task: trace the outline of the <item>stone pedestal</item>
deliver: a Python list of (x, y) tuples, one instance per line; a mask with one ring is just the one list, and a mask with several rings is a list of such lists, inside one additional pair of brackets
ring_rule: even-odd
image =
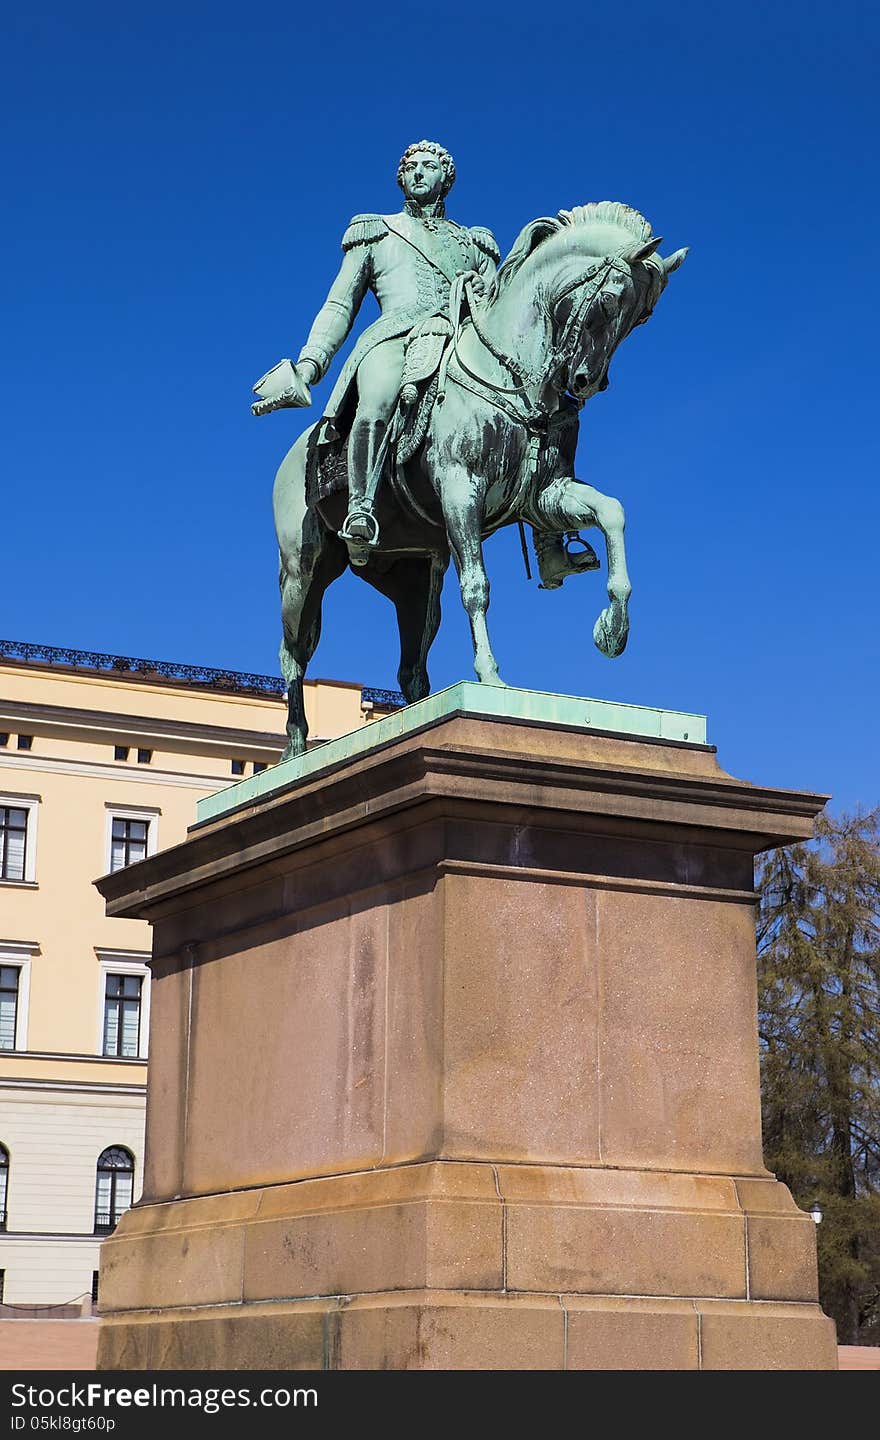
[(491, 717), (460, 687), (364, 732), (225, 792), (186, 843), (99, 882), (111, 915), (147, 917), (155, 926), (144, 1197), (102, 1247), (100, 1367), (352, 1369), (835, 1368), (834, 1328), (817, 1307), (815, 1227), (761, 1164), (752, 864), (755, 851), (806, 837), (823, 797), (756, 788), (726, 776), (705, 744), (587, 730), (533, 704), (524, 720), (512, 692), (493, 691)]

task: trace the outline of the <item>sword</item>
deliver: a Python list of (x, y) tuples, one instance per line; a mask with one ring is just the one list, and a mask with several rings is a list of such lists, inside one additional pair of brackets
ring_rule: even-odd
[(519, 519), (518, 526), (527, 581), (531, 581), (532, 577), (526, 539), (523, 522)]

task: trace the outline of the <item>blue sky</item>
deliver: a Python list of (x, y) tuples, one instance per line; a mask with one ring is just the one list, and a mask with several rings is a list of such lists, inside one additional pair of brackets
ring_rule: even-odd
[[(757, 783), (832, 791), (835, 809), (880, 801), (878, 638), (877, 244), (877, 10), (865, 4), (581, 4), (571, 7), (388, 4), (305, 6), (33, 4), (5, 16), (0, 81), (6, 148), (0, 267), (5, 343), (2, 347), (4, 560), (2, 636), (275, 673), (279, 630), (270, 492), (275, 468), (307, 417), (290, 411), (255, 421), (248, 410), (252, 382), (281, 356), (296, 353), (337, 266), (341, 232), (353, 212), (396, 209), (395, 166), (405, 144), (427, 135), (453, 150), (460, 174), (448, 210), (461, 223), (490, 225), (504, 252), (527, 219), (594, 198), (624, 199), (644, 212), (671, 249), (692, 246), (653, 318), (616, 355), (610, 388), (584, 411), (577, 473), (626, 505), (634, 630), (625, 657), (610, 663), (592, 647), (592, 624), (605, 599), (603, 576), (586, 576), (549, 595), (524, 581), (515, 528), (487, 545), (493, 641), (506, 679), (516, 685), (705, 712), (724, 767)], [(393, 686), (398, 656), (392, 608), (349, 575), (330, 592), (314, 674)], [(452, 580), (431, 668), (435, 688), (472, 675), (469, 635)]]

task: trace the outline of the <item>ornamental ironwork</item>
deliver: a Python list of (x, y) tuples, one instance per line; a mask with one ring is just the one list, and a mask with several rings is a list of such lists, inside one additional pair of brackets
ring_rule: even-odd
[[(0, 640), (0, 658), (83, 669), (105, 673), (181, 681), (195, 687), (282, 700), (286, 695), (286, 684), (281, 678), (263, 674), (228, 670), (69, 648), (8, 640)], [(385, 707), (395, 708), (405, 704), (403, 695), (396, 691), (363, 688), (362, 701)]]
[(400, 691), (370, 687), (363, 687), (361, 693), (363, 703), (367, 703), (384, 708), (401, 708), (407, 703), (404, 696)]

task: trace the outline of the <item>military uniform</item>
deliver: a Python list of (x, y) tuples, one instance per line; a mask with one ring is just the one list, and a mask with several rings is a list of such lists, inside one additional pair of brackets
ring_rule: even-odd
[(353, 218), (342, 239), (343, 263), (297, 361), (311, 360), (322, 378), (348, 335), (368, 289), (376, 296), (382, 315), (360, 336), (337, 381), (324, 413), (331, 425), (346, 407), (361, 361), (381, 343), (403, 337), (422, 318), (446, 311), (452, 280), (463, 272), (476, 271), (488, 280), (494, 275), (500, 252), (490, 231), (480, 227), (464, 228), (441, 216), (423, 216), (416, 205), (393, 215), (363, 214)]
[[(352, 425), (349, 443), (349, 516), (342, 531), (354, 564), (364, 564), (370, 547), (379, 537), (375, 519), (363, 520), (364, 487), (380, 449), (381, 441), (402, 378), (403, 346), (399, 343), (419, 321), (447, 310), (452, 280), (459, 274), (474, 270), (488, 282), (494, 275), (500, 255), (493, 233), (482, 227), (463, 228), (442, 216), (423, 216), (418, 206), (408, 202), (404, 210), (392, 215), (366, 214), (355, 216), (342, 237), (343, 263), (297, 361), (311, 360), (322, 378), (348, 335), (366, 293), (372, 289), (382, 315), (363, 332), (342, 369), (329, 400), (319, 441), (336, 439), (344, 421), (350, 418), (358, 370), (364, 360), (384, 344), (388, 362), (386, 414), (363, 417), (360, 410)], [(558, 588), (566, 575), (598, 566), (594, 551), (584, 543), (584, 555), (569, 556), (561, 532), (535, 533), (535, 545), (544, 588)], [(348, 526), (360, 518), (365, 528), (349, 534)]]

